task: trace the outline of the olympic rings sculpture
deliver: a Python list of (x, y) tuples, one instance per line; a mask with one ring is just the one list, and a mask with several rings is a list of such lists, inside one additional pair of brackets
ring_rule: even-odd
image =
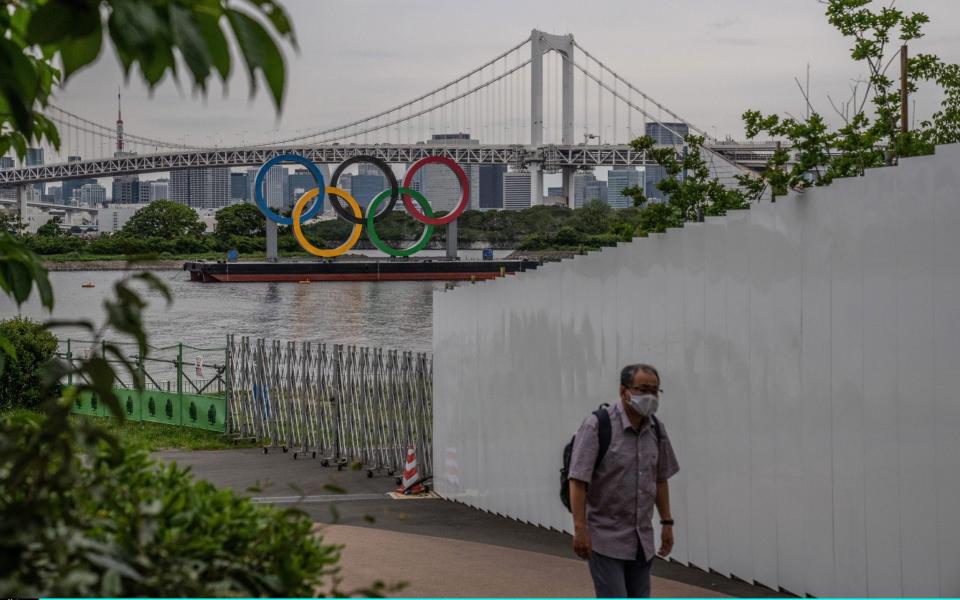
[[(469, 182), (463, 169), (454, 160), (440, 156), (424, 157), (410, 166), (401, 185), (388, 164), (377, 157), (365, 155), (355, 156), (340, 164), (334, 172), (328, 188), (319, 169), (303, 156), (294, 154), (280, 154), (261, 165), (255, 180), (255, 202), (265, 217), (279, 224), (291, 226), (295, 237), (304, 250), (316, 256), (328, 258), (339, 256), (353, 248), (359, 239), (362, 228), (366, 225), (368, 238), (374, 246), (390, 256), (399, 257), (410, 256), (423, 249), (429, 242), (435, 226), (448, 224), (461, 215), (469, 204)], [(303, 194), (294, 205), (291, 218), (275, 213), (267, 204), (263, 188), (269, 169), (282, 162), (292, 162), (304, 166), (315, 180), (316, 186)], [(448, 167), (457, 177), (462, 191), (460, 201), (453, 211), (442, 217), (433, 217), (433, 208), (421, 193), (410, 187), (417, 171), (427, 164), (440, 164)], [(311, 243), (302, 232), (302, 224), (322, 212), (324, 197), (321, 190), (328, 196), (331, 205), (339, 217), (353, 224), (351, 234), (344, 243), (333, 249), (320, 248)], [(358, 203), (349, 192), (336, 186), (347, 167), (360, 162), (371, 163), (384, 173), (389, 187), (373, 198), (364, 213)], [(393, 210), (399, 197), (412, 218), (424, 224), (424, 230), (419, 239), (407, 248), (394, 248), (386, 244), (377, 233), (375, 225)]]

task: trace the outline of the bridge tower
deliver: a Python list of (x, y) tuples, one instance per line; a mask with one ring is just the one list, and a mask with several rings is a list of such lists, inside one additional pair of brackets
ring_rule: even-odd
[(29, 221), (28, 200), (28, 186), (20, 184), (16, 188), (17, 205), (20, 222), (20, 227), (26, 227)]
[(121, 95), (118, 87), (118, 115), (116, 123), (116, 145), (117, 156), (119, 157), (124, 150), (124, 135), (121, 104)]
[[(530, 36), (531, 57), (531, 146), (538, 147), (543, 145), (543, 93), (543, 55), (552, 50), (557, 52), (563, 59), (562, 72), (562, 97), (561, 102), (562, 122), (561, 143), (565, 145), (574, 145), (574, 39), (572, 34), (562, 35), (551, 34), (533, 29)], [(543, 192), (543, 166), (533, 161), (529, 166), (531, 177), (531, 206), (542, 204)], [(574, 207), (573, 194), (573, 177), (576, 167), (563, 167), (563, 192), (570, 207)]]

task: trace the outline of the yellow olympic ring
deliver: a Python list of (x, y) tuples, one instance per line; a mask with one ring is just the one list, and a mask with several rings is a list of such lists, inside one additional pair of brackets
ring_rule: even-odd
[[(361, 233), (363, 221), (354, 225), (350, 236), (346, 242), (339, 246), (329, 250), (316, 247), (307, 240), (303, 233), (300, 221), (301, 215), (307, 203), (319, 194), (319, 188), (313, 188), (302, 195), (295, 204), (292, 214), (292, 223), (294, 234), (301, 247), (311, 254), (319, 257), (332, 258), (348, 252), (357, 242)], [(358, 220), (363, 218), (362, 212), (359, 205), (349, 192), (339, 188), (326, 187), (326, 193), (337, 196), (345, 200)]]

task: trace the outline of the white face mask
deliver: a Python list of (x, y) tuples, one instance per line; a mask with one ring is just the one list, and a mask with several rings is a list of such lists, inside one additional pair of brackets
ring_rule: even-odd
[(657, 411), (659, 402), (658, 396), (651, 394), (645, 394), (637, 395), (631, 394), (628, 403), (631, 408), (640, 415), (644, 417), (648, 417)]

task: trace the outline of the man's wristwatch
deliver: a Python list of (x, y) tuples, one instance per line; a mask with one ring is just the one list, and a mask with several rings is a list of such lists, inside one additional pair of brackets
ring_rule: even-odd
[(670, 526), (674, 525), (674, 520), (672, 519), (661, 519), (660, 524), (663, 525), (670, 525)]

